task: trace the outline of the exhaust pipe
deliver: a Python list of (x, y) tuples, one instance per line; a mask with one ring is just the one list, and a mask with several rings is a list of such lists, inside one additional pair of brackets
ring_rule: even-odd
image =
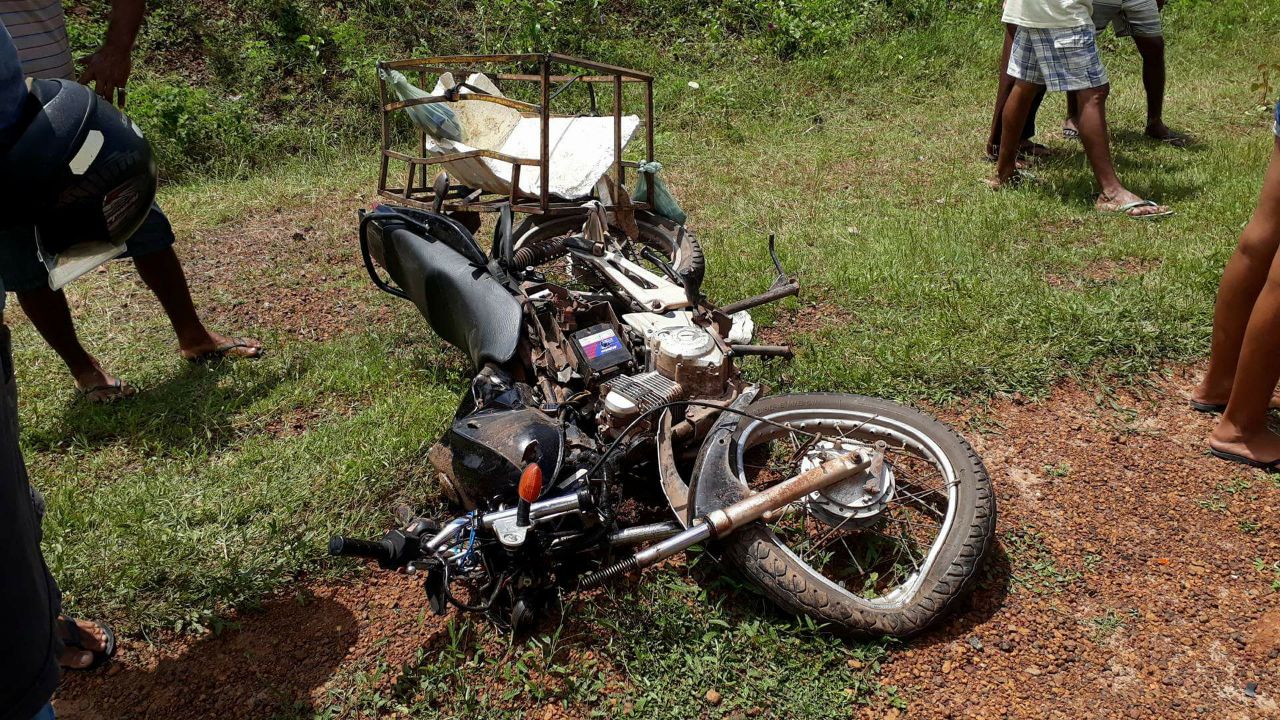
[(699, 543), (726, 536), (745, 525), (758, 519), (768, 512), (784, 506), (816, 491), (860, 474), (883, 462), (883, 454), (878, 451), (870, 460), (858, 462), (859, 454), (849, 453), (826, 461), (810, 470), (728, 506), (695, 519), (690, 528), (604, 569), (585, 575), (580, 582), (580, 589), (589, 589), (610, 581), (627, 572), (640, 569), (675, 555)]

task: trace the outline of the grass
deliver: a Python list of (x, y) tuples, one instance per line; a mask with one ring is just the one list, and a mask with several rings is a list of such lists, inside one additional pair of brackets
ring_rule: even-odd
[[(978, 184), (991, 168), (979, 159), (1000, 36), (995, 21), (970, 18), (854, 42), (845, 51), (787, 63), (759, 56), (747, 66), (676, 61), (660, 72), (658, 153), (710, 256), (709, 294), (724, 302), (764, 289), (770, 281), (764, 238), (777, 233), (784, 263), (804, 281), (805, 297), (759, 313), (756, 322), (788, 329), (800, 352), (793, 365), (750, 365), (752, 372), (780, 388), (842, 390), (930, 403), (1017, 393), (1036, 398), (1064, 377), (1089, 374), (1115, 384), (1143, 376), (1166, 361), (1198, 358), (1206, 348), (1213, 294), (1223, 264), (1253, 206), (1271, 142), (1257, 84), (1257, 48), (1268, 47), (1276, 9), (1232, 1), (1170, 6), (1170, 123), (1199, 139), (1185, 152), (1142, 140), (1138, 60), (1129, 42), (1104, 41), (1115, 86), (1111, 114), (1120, 173), (1132, 189), (1173, 205), (1179, 215), (1156, 225), (1094, 214), (1090, 176), (1076, 148), (1051, 138), (1062, 100), (1050, 99), (1042, 113), (1042, 135), (1061, 152), (1029, 187), (995, 195)], [(271, 322), (227, 329), (263, 336), (272, 352), (263, 362), (190, 369), (177, 358), (165, 319), (131, 272), (121, 265), (77, 283), (70, 291), (80, 332), (105, 365), (144, 389), (138, 399), (106, 409), (75, 403), (60, 362), (11, 306), (22, 394), (23, 444), (34, 481), (49, 498), (44, 551), (75, 613), (114, 620), (135, 639), (165, 627), (185, 631), (215, 626), (229, 608), (250, 606), (298, 576), (347, 575), (353, 566), (323, 559), (324, 540), (332, 533), (371, 534), (386, 526), (397, 501), (428, 508), (437, 501), (423, 459), (466, 383), (462, 358), (433, 338), (412, 308), (366, 288), (353, 251), (353, 213), (373, 184), (369, 149), (340, 147), (281, 161), (262, 173), (208, 179), (165, 188), (162, 199), (187, 247), (208, 272), (192, 279), (199, 303), (239, 312), (229, 295), (251, 304), (286, 301), (314, 285), (298, 275), (332, 250), (339, 263), (328, 283), (351, 303), (386, 308), (386, 320), (348, 328), (327, 340), (306, 339)], [(454, 645), (407, 668), (361, 667), (333, 681), (330, 716), (370, 714), (392, 706), (412, 714), (514, 715), (526, 700), (605, 711), (600, 683), (638, 716), (730, 715), (760, 707), (774, 716), (823, 717), (856, 701), (895, 705), (899, 697), (873, 680), (883, 646), (836, 643), (814, 628), (772, 614), (748, 591), (729, 589), (711, 596), (690, 576), (665, 570), (640, 588), (576, 609), (570, 628), (506, 648), (493, 630), (458, 620)], [(317, 230), (265, 264), (244, 267), (214, 244), (273, 217), (317, 223)], [(1072, 579), (1033, 536), (1007, 536), (1016, 573), (1032, 589), (1049, 592)], [(530, 688), (503, 670), (514, 662), (536, 667), (546, 682)], [(492, 678), (492, 691), (455, 696), (457, 679)], [(719, 705), (704, 703), (709, 688), (724, 695)], [(598, 671), (576, 663), (591, 650)], [(380, 680), (400, 675), (391, 691)]]
[(1124, 613), (1112, 608), (1107, 610), (1105, 614), (1091, 618), (1086, 622), (1091, 628), (1091, 636), (1095, 642), (1101, 642), (1107, 639), (1126, 626), (1129, 621), (1138, 619), (1139, 615), (1138, 610), (1130, 610)]
[(1042, 533), (1030, 526), (1004, 533), (1002, 543), (1008, 553), (1011, 563), (1010, 575), (1014, 588), (1037, 594), (1051, 594), (1059, 592), (1083, 578), (1083, 572), (1063, 567), (1060, 560), (1045, 543)]
[[(566, 615), (570, 620), (525, 641), (495, 640), (492, 630), (471, 619), (451, 619), (444, 642), (400, 669), (382, 664), (331, 691), (325, 717), (389, 714), (418, 718), (480, 717), (527, 718), (531, 709), (558, 708), (577, 718), (626, 716), (662, 718), (762, 716), (813, 718), (826, 716), (830, 709), (860, 703), (889, 708), (903, 705), (895, 691), (877, 686), (874, 678), (887, 651), (881, 644), (847, 644), (824, 634), (811, 623), (773, 618), (762, 600), (747, 594), (726, 596), (722, 582), (707, 580), (710, 591), (663, 570), (642, 586), (590, 601), (570, 603)], [(389, 688), (378, 678), (398, 678)]]

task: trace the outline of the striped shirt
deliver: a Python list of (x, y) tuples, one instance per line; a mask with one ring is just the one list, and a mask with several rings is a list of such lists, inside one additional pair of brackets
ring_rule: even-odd
[(70, 50), (64, 13), (60, 0), (0, 0), (0, 21), (6, 26), (16, 46), (24, 74), (31, 77), (51, 79), (74, 79), (74, 65)]

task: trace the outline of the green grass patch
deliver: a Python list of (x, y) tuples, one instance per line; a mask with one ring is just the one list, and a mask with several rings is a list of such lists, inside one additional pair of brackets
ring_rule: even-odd
[(570, 601), (563, 621), (522, 641), (496, 641), (488, 628), (471, 619), (451, 619), (441, 640), (400, 669), (380, 663), (353, 671), (330, 695), (330, 705), (316, 718), (397, 714), (418, 718), (480, 717), (491, 718), (526, 718), (533, 708), (557, 707), (573, 717), (608, 718), (766, 717), (827, 718), (832, 708), (868, 704), (884, 708), (905, 706), (897, 692), (874, 681), (888, 649), (881, 643), (848, 643), (832, 637), (810, 622), (783, 620), (759, 596), (706, 576), (698, 586), (669, 571), (648, 574), (644, 584), (587, 601)]

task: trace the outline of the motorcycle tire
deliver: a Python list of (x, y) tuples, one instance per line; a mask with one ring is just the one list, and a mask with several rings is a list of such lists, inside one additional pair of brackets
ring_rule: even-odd
[[(954, 489), (948, 506), (955, 508), (948, 524), (941, 520), (932, 563), (915, 571), (919, 579), (915, 591), (893, 603), (879, 602), (843, 586), (812, 567), (763, 520), (752, 522), (720, 543), (722, 558), (762, 590), (769, 599), (788, 612), (807, 616), (843, 634), (859, 637), (872, 636), (909, 637), (927, 628), (972, 587), (988, 550), (993, 546), (996, 510), (992, 484), (979, 456), (961, 436), (943, 423), (912, 408), (884, 400), (855, 395), (816, 393), (764, 397), (747, 408), (752, 414), (779, 422), (811, 422), (825, 417), (845, 422), (879, 423), (925, 447), (933, 448), (950, 469), (953, 479), (944, 485)], [(781, 432), (744, 418), (734, 438), (740, 446), (733, 466), (739, 482), (747, 483), (743, 457), (758, 437)]]

